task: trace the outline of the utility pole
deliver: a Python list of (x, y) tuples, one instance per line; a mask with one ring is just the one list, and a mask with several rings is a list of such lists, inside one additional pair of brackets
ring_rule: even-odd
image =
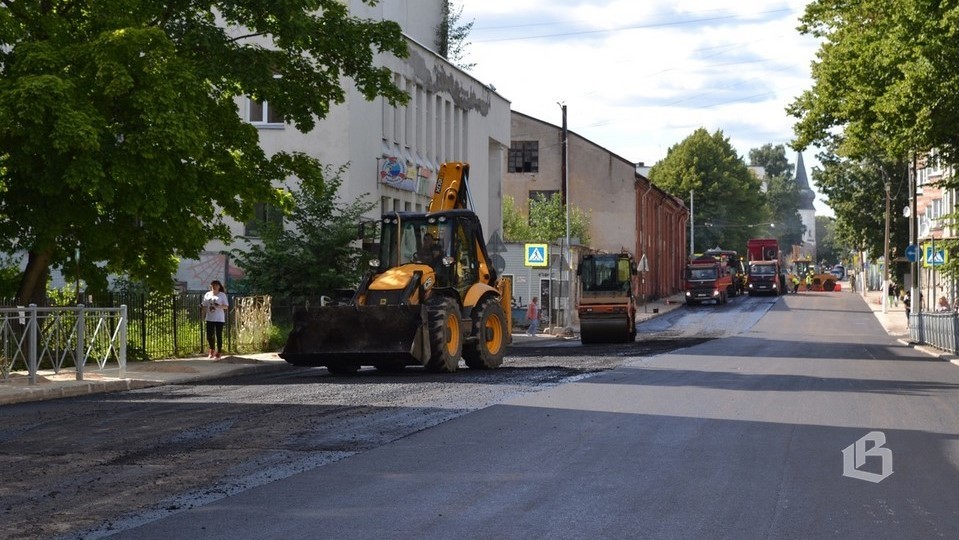
[(690, 239), (690, 249), (689, 253), (690, 257), (693, 257), (695, 252), (694, 225), (694, 190), (690, 190), (690, 227), (689, 231)]
[(910, 299), (910, 315), (918, 315), (921, 310), (921, 298), (919, 278), (919, 260), (922, 255), (918, 249), (918, 223), (917, 200), (917, 177), (916, 179), (917, 157), (914, 152), (912, 159), (911, 170), (909, 175), (910, 203), (910, 240), (912, 244), (917, 249), (915, 259), (910, 266), (911, 270)]
[(566, 260), (566, 284), (567, 288), (565, 314), (563, 322), (566, 327), (572, 327), (572, 289), (571, 279), (572, 270), (570, 244), (570, 215), (569, 192), (568, 147), (567, 105), (561, 101), (560, 105), (562, 112), (562, 164), (561, 168), (562, 174), (562, 200), (565, 211), (565, 227), (564, 256)]
[(890, 195), (891, 189), (891, 185), (885, 170), (881, 168), (882, 173), (884, 177), (885, 197), (885, 227), (884, 250), (884, 267), (882, 301), (882, 313), (888, 313), (889, 296), (888, 293), (890, 288), (889, 273), (890, 260), (889, 255), (890, 230), (891, 212), (891, 199)]

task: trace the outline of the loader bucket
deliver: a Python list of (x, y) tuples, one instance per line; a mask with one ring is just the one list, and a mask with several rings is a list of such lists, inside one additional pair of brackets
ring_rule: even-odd
[(296, 312), (294, 327), (289, 336), (280, 357), (292, 364), (301, 366), (352, 367), (385, 363), (412, 365), (424, 364), (429, 355), (428, 325), (424, 306), (327, 306), (310, 311)]

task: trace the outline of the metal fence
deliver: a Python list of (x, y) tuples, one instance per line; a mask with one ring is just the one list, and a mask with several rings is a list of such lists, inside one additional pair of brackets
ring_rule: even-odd
[(86, 307), (82, 305), (75, 307), (40, 307), (32, 305), (18, 308), (0, 308), (0, 379), (7, 380), (14, 371), (26, 371), (31, 384), (36, 384), (38, 372), (42, 369), (52, 369), (56, 374), (65, 367), (75, 367), (77, 380), (83, 380), (85, 365), (92, 358), (102, 370), (108, 361), (117, 361), (120, 377), (125, 377), (127, 345), (127, 306), (115, 308)]
[[(87, 308), (116, 308), (126, 305), (127, 313), (127, 358), (131, 360), (145, 360), (194, 356), (206, 351), (205, 315), (201, 305), (203, 293), (157, 294), (133, 293), (110, 293), (99, 295), (93, 295), (85, 297)], [(257, 352), (265, 350), (268, 345), (272, 323), (271, 298), (267, 296), (251, 296), (229, 295), (230, 305), (228, 323), (224, 328), (224, 350), (228, 352)], [(45, 306), (41, 308), (65, 312), (73, 308)], [(9, 307), (16, 312), (24, 308)]]
[(957, 347), (957, 334), (959, 334), (959, 318), (954, 311), (942, 313), (934, 313), (926, 312), (915, 315), (910, 315), (909, 320), (910, 337), (914, 342), (927, 344), (954, 354), (959, 354), (959, 347)]

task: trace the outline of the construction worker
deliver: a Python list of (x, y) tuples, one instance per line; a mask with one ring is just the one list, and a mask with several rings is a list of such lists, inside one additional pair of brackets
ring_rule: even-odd
[(799, 275), (793, 274), (791, 278), (792, 286), (793, 290), (793, 294), (797, 294), (801, 281), (798, 276)]
[(812, 290), (813, 280), (813, 273), (809, 272), (806, 277), (805, 280), (806, 288), (807, 292)]

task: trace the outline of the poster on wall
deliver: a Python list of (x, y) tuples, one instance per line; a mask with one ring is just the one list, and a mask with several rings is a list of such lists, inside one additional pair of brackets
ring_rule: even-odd
[(409, 174), (410, 168), (405, 160), (396, 157), (378, 158), (378, 173), (380, 182), (395, 188), (407, 191), (416, 191), (416, 177), (411, 178)]

